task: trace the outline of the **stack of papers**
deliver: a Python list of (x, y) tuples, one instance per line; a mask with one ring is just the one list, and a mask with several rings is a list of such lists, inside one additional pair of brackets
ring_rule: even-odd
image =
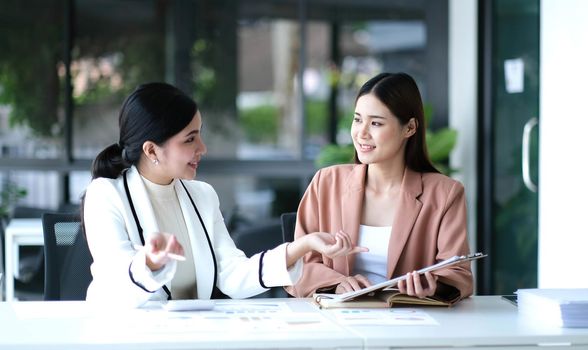
[(588, 289), (581, 289), (519, 289), (517, 292), (517, 299), (519, 314), (523, 317), (539, 322), (562, 327), (584, 327), (588, 328)]

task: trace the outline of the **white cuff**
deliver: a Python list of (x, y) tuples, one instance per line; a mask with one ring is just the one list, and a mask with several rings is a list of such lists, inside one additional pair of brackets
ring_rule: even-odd
[(289, 243), (284, 243), (273, 249), (267, 251), (263, 258), (262, 273), (262, 278), (265, 285), (269, 287), (284, 286), (289, 286), (298, 282), (302, 275), (303, 269), (303, 259), (298, 259), (295, 264), (288, 269), (286, 265), (286, 248)]
[(171, 260), (160, 269), (156, 271), (151, 271), (146, 264), (146, 255), (144, 251), (138, 251), (131, 262), (130, 268), (130, 272), (134, 281), (150, 292), (154, 292), (161, 288), (165, 284), (171, 281), (171, 280), (175, 274), (177, 265), (177, 261)]

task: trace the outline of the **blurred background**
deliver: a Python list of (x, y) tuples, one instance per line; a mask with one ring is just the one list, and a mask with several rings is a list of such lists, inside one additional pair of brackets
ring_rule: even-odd
[(429, 151), (438, 167), (465, 184), (467, 195), (471, 248), (491, 254), (476, 267), (478, 294), (509, 294), (518, 288), (538, 285), (539, 217), (539, 144), (541, 33), (542, 5), (573, 10), (579, 1), (499, 0), (126, 0), (2, 0), (0, 6), (0, 214), (4, 228), (14, 216), (35, 216), (46, 210), (75, 210), (90, 178), (90, 162), (100, 150), (118, 140), (118, 112), (124, 97), (140, 83), (155, 81), (171, 82), (196, 99), (203, 116), (203, 135), (209, 151), (199, 168), (198, 179), (212, 184), (219, 194), (226, 223), (234, 237), (257, 226), (279, 228), (279, 214), (295, 211), (308, 182), (319, 167), (349, 161), (349, 131), (356, 91), (369, 77), (384, 71), (405, 72), (416, 78), (426, 106)]

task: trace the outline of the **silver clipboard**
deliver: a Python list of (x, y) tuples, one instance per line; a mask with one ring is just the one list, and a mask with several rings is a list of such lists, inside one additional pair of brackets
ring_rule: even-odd
[[(341, 294), (317, 293), (314, 297), (318, 299), (331, 299), (339, 301), (348, 301), (360, 296), (372, 293), (376, 291), (395, 287), (399, 281), (406, 279), (406, 275), (403, 275), (356, 291), (354, 291)], [(432, 265), (422, 268), (416, 272), (420, 274), (441, 269), (450, 266), (479, 259), (487, 256), (488, 255), (479, 252), (466, 255), (457, 255)]]

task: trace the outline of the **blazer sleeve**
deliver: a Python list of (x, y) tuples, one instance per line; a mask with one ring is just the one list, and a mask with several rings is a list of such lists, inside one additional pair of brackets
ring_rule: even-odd
[[(443, 214), (440, 221), (437, 241), (438, 261), (450, 258), (455, 255), (469, 254), (469, 246), (467, 238), (466, 208), (465, 193), (463, 185), (456, 180), (448, 193)], [(455, 265), (448, 268), (436, 271), (435, 275), (439, 276), (439, 281), (447, 285), (457, 288), (460, 292), (461, 299), (471, 295), (473, 291), (473, 279), (469, 263), (462, 265)]]
[(272, 249), (258, 253), (249, 258), (240, 250), (236, 247), (226, 228), (219, 206), (219, 200), (217, 194), (211, 186), (207, 185), (205, 190), (208, 201), (206, 205), (212, 218), (210, 226), (214, 229), (212, 236), (215, 255), (217, 260), (218, 276), (217, 285), (222, 292), (232, 298), (247, 298), (264, 292), (270, 287), (290, 285), (296, 282), (302, 273), (302, 259), (289, 269), (286, 265), (286, 243)]
[(86, 191), (84, 205), (84, 218), (87, 240), (93, 259), (91, 270), (93, 279), (87, 291), (86, 301), (123, 307), (137, 307), (150, 300), (166, 300), (167, 296), (161, 289), (164, 284), (170, 282), (175, 272), (177, 262), (173, 261), (160, 270), (153, 272), (147, 268), (144, 253), (136, 252), (130, 239), (124, 213), (126, 209), (112, 180), (106, 179), (97, 179), (90, 184)]
[[(288, 293), (296, 297), (309, 297), (319, 289), (332, 287), (340, 283), (346, 276), (332, 268), (333, 264), (331, 259), (315, 251), (311, 251), (305, 255), (304, 260), (303, 274), (299, 281), (295, 285), (284, 288)], [(297, 213), (297, 219), (295, 233), (295, 240), (307, 234), (315, 232), (330, 232), (333, 228), (325, 227), (321, 222), (321, 215), (325, 215), (330, 210), (336, 210), (336, 208), (330, 208), (329, 204), (333, 201), (327, 198), (322, 198), (319, 189), (326, 184), (322, 184), (323, 170), (319, 170), (313, 178), (301, 200)]]

